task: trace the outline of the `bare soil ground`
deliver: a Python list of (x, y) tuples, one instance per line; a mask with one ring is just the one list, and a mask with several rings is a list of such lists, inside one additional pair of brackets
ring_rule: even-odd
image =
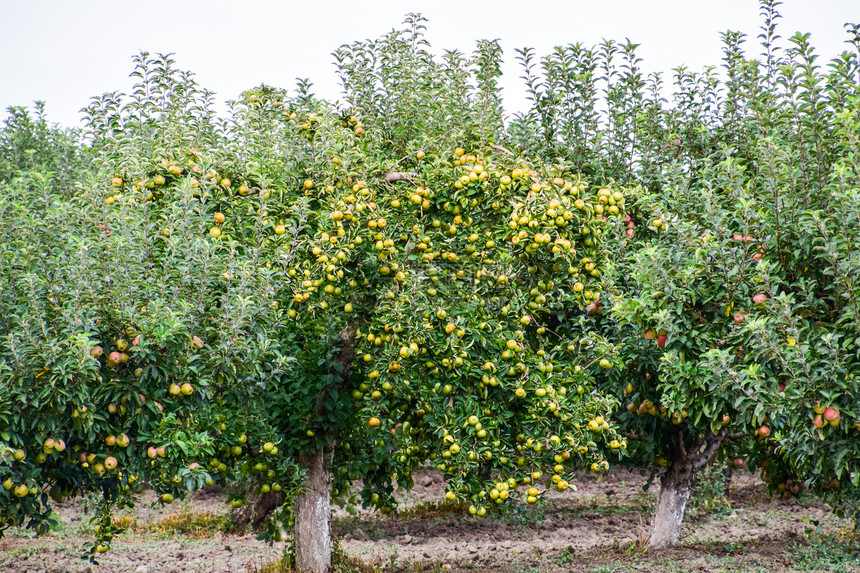
[[(416, 476), (416, 487), (401, 497), (403, 507), (424, 507), (397, 518), (361, 511), (355, 516), (338, 509), (333, 529), (344, 553), (389, 571), (454, 571), (516, 573), (576, 571), (611, 572), (757, 572), (776, 573), (802, 571), (860, 572), (860, 557), (847, 548), (856, 546), (833, 540), (850, 529), (851, 523), (834, 517), (827, 508), (808, 499), (785, 500), (768, 497), (759, 479), (744, 473), (733, 478), (727, 497), (706, 509), (693, 507), (688, 512), (679, 548), (649, 555), (637, 544), (647, 525), (655, 493), (641, 491), (646, 478), (619, 468), (602, 481), (586, 476), (577, 482), (578, 491), (550, 495), (547, 502), (499, 517), (476, 518), (459, 511), (421, 505), (441, 499), (444, 488), (440, 474), (429, 470)], [(47, 572), (183, 572), (240, 573), (278, 558), (286, 547), (283, 542), (270, 546), (249, 534), (236, 534), (205, 528), (193, 535), (175, 534), (158, 525), (175, 513), (206, 514), (214, 520), (227, 512), (224, 492), (214, 489), (194, 494), (186, 502), (163, 508), (154, 505), (155, 495), (144, 493), (127, 519), (139, 526), (119, 536), (97, 567), (79, 558), (83, 543), (89, 540), (82, 502), (67, 502), (56, 509), (62, 524), (58, 530), (40, 539), (20, 530), (10, 530), (0, 542), (0, 571), (12, 573)]]

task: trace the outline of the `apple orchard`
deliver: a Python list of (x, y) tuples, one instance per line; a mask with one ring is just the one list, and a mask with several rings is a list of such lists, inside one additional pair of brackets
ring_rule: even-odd
[(530, 49), (518, 52), (532, 106), (528, 113), (505, 117), (498, 83), (502, 55), (498, 42), (480, 42), (473, 54), (431, 54), (419, 16), (379, 40), (345, 45), (334, 54), (344, 92), (340, 103), (318, 100), (305, 80), (290, 92), (264, 85), (245, 91), (224, 118), (214, 114), (211, 96), (167, 55), (135, 56), (132, 94), (108, 93), (90, 100), (79, 132), (48, 125), (42, 109), (12, 108), (0, 136), (0, 528), (23, 526), (44, 534), (52, 524), (51, 502), (90, 493), (99, 500), (89, 558), (109, 550), (120, 530), (110, 516), (143, 488), (155, 488), (164, 504), (216, 483), (229, 487), (231, 507), (267, 506), (266, 534), (274, 541), (290, 530), (297, 568), (325, 572), (331, 566), (331, 503), (351, 503), (396, 512), (395, 488), (411, 488), (413, 471), (430, 466), (444, 472), (447, 499), (478, 519), (574, 486), (578, 475), (624, 465), (658, 476), (660, 491), (646, 543), (653, 550), (678, 543), (684, 509), (699, 474), (716, 463), (758, 471), (774, 493), (793, 497), (808, 489), (839, 513), (855, 518), (860, 491), (860, 414), (858, 404), (860, 266), (854, 253), (860, 234), (860, 33), (849, 25), (851, 50), (821, 66), (806, 35), (794, 35), (775, 52), (776, 2), (763, 2), (765, 59), (747, 55), (741, 34), (726, 32), (721, 72), (677, 70), (671, 104), (661, 94), (661, 78), (642, 75), (633, 43), (571, 44), (539, 59)]

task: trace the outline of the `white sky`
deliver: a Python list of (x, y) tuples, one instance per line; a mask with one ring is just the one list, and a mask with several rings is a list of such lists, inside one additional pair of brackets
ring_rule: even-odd
[[(698, 72), (703, 66), (721, 64), (720, 32), (730, 29), (747, 33), (747, 50), (758, 55), (759, 9), (756, 0), (520, 0), (430, 0), (372, 0), (348, 2), (343, 0), (241, 0), (146, 0), (134, 3), (121, 0), (0, 0), (0, 21), (3, 29), (0, 53), (0, 120), (10, 105), (28, 105), (35, 100), (47, 101), (49, 119), (68, 125), (77, 125), (89, 98), (107, 91), (130, 91), (131, 56), (140, 51), (176, 53), (178, 67), (194, 72), (200, 85), (217, 93), (219, 101), (236, 98), (241, 91), (263, 83), (292, 90), (298, 76), (312, 79), (316, 95), (336, 100), (340, 93), (331, 53), (342, 44), (379, 36), (401, 26), (405, 13), (419, 12), (429, 19), (427, 36), (436, 54), (447, 48), (471, 53), (477, 39), (500, 39), (505, 53), (505, 104), (508, 112), (524, 110), (526, 103), (514, 49), (531, 45), (541, 56), (557, 45), (580, 42), (590, 46), (606, 38), (641, 43), (638, 53), (645, 71), (669, 71), (680, 64)], [(822, 64), (847, 48), (844, 22), (860, 22), (860, 0), (786, 0), (781, 7), (780, 35), (785, 39), (797, 31), (810, 32)]]

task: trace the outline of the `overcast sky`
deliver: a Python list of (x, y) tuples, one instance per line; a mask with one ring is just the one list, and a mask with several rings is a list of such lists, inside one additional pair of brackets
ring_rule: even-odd
[[(561, 0), (497, 1), (467, 0), (372, 0), (347, 2), (342, 0), (241, 0), (147, 0), (135, 3), (119, 0), (0, 0), (0, 20), (3, 32), (0, 53), (0, 118), (4, 118), (9, 105), (28, 105), (35, 100), (47, 101), (49, 119), (68, 125), (78, 125), (81, 110), (93, 96), (109, 91), (130, 91), (131, 56), (140, 51), (176, 53), (178, 67), (194, 72), (200, 85), (217, 93), (219, 101), (236, 98), (241, 91), (263, 83), (292, 90), (296, 78), (311, 78), (317, 95), (336, 100), (340, 92), (330, 54), (341, 44), (376, 37), (400, 26), (406, 13), (419, 12), (429, 19), (427, 37), (436, 53), (449, 48), (471, 53), (477, 39), (500, 39), (505, 53), (505, 106), (508, 111), (522, 111), (526, 104), (513, 49), (530, 45), (542, 56), (558, 45), (579, 42), (591, 45), (605, 39), (630, 40), (640, 45), (644, 71), (666, 71), (682, 64), (693, 70), (721, 63), (720, 32), (731, 29), (748, 34), (747, 49), (758, 55), (759, 9), (756, 0)], [(826, 61), (847, 48), (844, 22), (860, 22), (860, 0), (786, 0), (781, 8), (780, 34), (785, 38), (797, 31), (809, 32), (819, 55)]]

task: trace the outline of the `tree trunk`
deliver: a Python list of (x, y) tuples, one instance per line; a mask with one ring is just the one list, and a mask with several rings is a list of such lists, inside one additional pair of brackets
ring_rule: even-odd
[[(316, 451), (302, 454), (298, 458), (298, 464), (306, 470), (306, 483), (307, 491), (296, 498), (295, 504), (293, 536), (296, 564), (297, 569), (302, 573), (328, 573), (331, 568), (332, 542), (331, 533), (331, 505), (332, 479), (331, 462), (334, 455), (335, 441), (333, 440)], [(351, 364), (355, 358), (355, 343), (356, 329), (348, 327), (339, 333), (340, 349), (338, 357), (340, 369), (333, 369), (332, 374), (338, 374), (342, 383), (348, 383)]]
[(650, 549), (656, 549), (674, 546), (679, 542), (681, 528), (686, 506), (691, 494), (697, 472), (687, 458), (680, 459), (676, 458), (667, 472), (662, 478), (661, 489), (654, 513), (650, 532), (646, 547)]
[(726, 435), (725, 430), (720, 430), (716, 435), (709, 431), (692, 443), (688, 443), (686, 433), (680, 429), (676, 435), (675, 450), (671, 466), (662, 478), (660, 494), (656, 505), (646, 546), (649, 549), (659, 549), (673, 546), (678, 543), (685, 510), (699, 472), (713, 459)]
[(327, 573), (331, 567), (332, 542), (330, 525), (331, 519), (331, 469), (327, 464), (326, 453), (333, 451), (333, 444), (317, 452), (299, 456), (299, 463), (307, 472), (306, 485), (309, 490), (296, 498), (295, 507), (295, 521), (293, 532), (296, 563), (297, 569), (303, 573)]

